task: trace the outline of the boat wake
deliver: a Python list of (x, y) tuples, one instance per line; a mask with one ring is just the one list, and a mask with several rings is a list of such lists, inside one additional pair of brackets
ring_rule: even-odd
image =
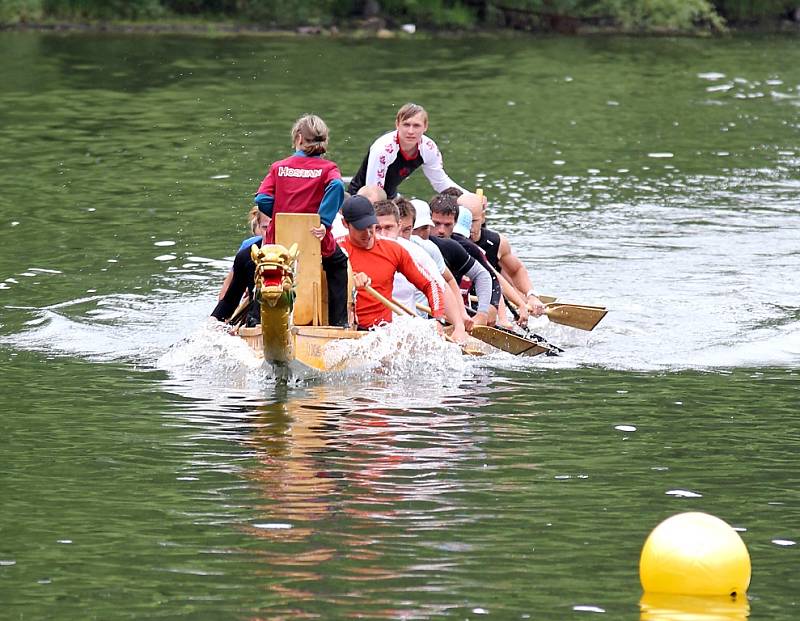
[(324, 356), (328, 365), (342, 363), (348, 370), (321, 376), (307, 371), (278, 369), (263, 360), (242, 341), (227, 334), (221, 325), (207, 316), (213, 304), (213, 293), (187, 294), (164, 289), (155, 296), (134, 295), (90, 296), (39, 309), (23, 309), (29, 315), (17, 332), (0, 336), (0, 344), (20, 350), (130, 365), (138, 369), (164, 372), (167, 383), (186, 387), (179, 391), (206, 398), (225, 391), (262, 394), (279, 384), (324, 383), (330, 386), (352, 384), (363, 387), (371, 383), (426, 386), (429, 391), (502, 370), (530, 372), (591, 367), (622, 371), (678, 371), (686, 369), (714, 370), (739, 367), (796, 366), (800, 360), (800, 323), (792, 313), (776, 318), (774, 308), (761, 325), (731, 337), (731, 326), (717, 323), (712, 329), (680, 320), (677, 312), (670, 316), (684, 327), (677, 331), (665, 317), (650, 317), (634, 304), (619, 304), (592, 333), (554, 324), (544, 318), (532, 319), (529, 328), (567, 351), (559, 356), (516, 357), (500, 352), (486, 356), (463, 356), (458, 347), (437, 337), (432, 322), (402, 316), (386, 328), (366, 334), (363, 338), (329, 343)]
[(796, 367), (800, 361), (800, 326), (795, 325), (771, 330), (765, 329), (748, 334), (744, 342), (739, 342), (728, 345), (722, 345), (697, 352), (692, 361), (695, 366), (706, 368), (751, 367)]
[[(90, 296), (39, 309), (27, 308), (28, 318), (17, 333), (0, 336), (0, 344), (21, 350), (59, 356), (71, 356), (95, 362), (108, 362), (132, 365), (138, 369), (164, 371), (172, 383), (188, 383), (209, 389), (209, 393), (225, 389), (253, 390), (273, 386), (279, 382), (298, 383), (312, 379), (319, 382), (318, 375), (293, 370), (289, 375), (265, 362), (241, 340), (228, 334), (222, 325), (207, 316), (213, 302), (208, 294), (191, 296), (164, 289), (159, 297), (134, 295)], [(368, 333), (361, 339), (330, 343), (325, 354), (328, 363), (345, 363), (349, 370), (328, 375), (323, 381), (334, 383), (381, 378), (402, 381), (413, 378), (432, 377), (438, 382), (458, 382), (459, 378), (468, 377), (477, 359), (471, 360), (461, 355), (460, 348), (437, 338), (433, 323), (416, 318), (399, 318), (396, 322), (381, 330)]]
[(24, 350), (84, 358), (91, 361), (122, 362), (146, 366), (193, 325), (204, 320), (209, 302), (200, 299), (174, 296), (157, 299), (139, 295), (113, 295), (81, 298), (40, 309), (27, 309), (31, 318), (23, 323), (23, 329), (16, 333), (0, 337), (0, 343)]
[(410, 318), (399, 318), (396, 322), (382, 329), (369, 332), (363, 338), (334, 341), (327, 345), (323, 356), (328, 365), (343, 365), (346, 370), (323, 374), (290, 365), (285, 369), (265, 361), (242, 340), (227, 334), (223, 326), (212, 320), (208, 320), (195, 329), (191, 334), (172, 345), (156, 361), (156, 366), (173, 376), (215, 378), (214, 384), (224, 380), (230, 385), (245, 387), (267, 382), (301, 383), (310, 380), (319, 380), (329, 383), (337, 383), (374, 380), (379, 378), (402, 381), (428, 374), (443, 378), (459, 378), (469, 374), (470, 363), (457, 346), (439, 339), (431, 322)]

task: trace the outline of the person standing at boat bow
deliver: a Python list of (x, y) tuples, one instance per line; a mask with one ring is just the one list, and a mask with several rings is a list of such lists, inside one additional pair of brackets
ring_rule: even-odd
[(428, 128), (428, 114), (422, 106), (412, 103), (407, 103), (401, 107), (396, 116), (396, 129), (381, 136), (372, 144), (360, 167), (349, 184), (348, 192), (354, 196), (362, 186), (376, 184), (384, 189), (389, 199), (393, 199), (397, 194), (397, 187), (420, 166), (436, 192), (440, 192), (449, 187), (460, 187), (451, 180), (443, 168), (442, 156), (435, 142), (425, 134)]
[(271, 244), (275, 241), (274, 216), (279, 213), (319, 213), (321, 225), (311, 231), (321, 242), (322, 266), (326, 273), (328, 288), (328, 307), (330, 325), (347, 326), (347, 258), (337, 246), (330, 229), (344, 199), (344, 186), (338, 166), (334, 162), (321, 157), (327, 150), (329, 134), (328, 127), (320, 117), (309, 113), (296, 121), (291, 131), (292, 142), (295, 152), (289, 157), (273, 163), (258, 189), (255, 202), (261, 212), (273, 218), (264, 234), (264, 243)]

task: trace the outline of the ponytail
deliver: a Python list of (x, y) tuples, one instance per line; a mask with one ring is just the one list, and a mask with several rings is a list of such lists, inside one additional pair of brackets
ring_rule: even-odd
[(328, 128), (324, 121), (318, 116), (312, 114), (308, 114), (299, 118), (295, 123), (292, 129), (291, 134), (294, 147), (303, 151), (307, 156), (322, 155), (327, 151), (329, 133)]

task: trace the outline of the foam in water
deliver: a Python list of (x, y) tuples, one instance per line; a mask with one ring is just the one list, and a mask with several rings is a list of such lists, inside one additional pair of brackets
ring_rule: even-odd
[[(479, 369), (547, 370), (593, 366), (619, 370), (668, 370), (770, 365), (792, 367), (800, 363), (800, 328), (790, 280), (762, 284), (745, 297), (725, 295), (727, 290), (735, 290), (739, 273), (731, 270), (698, 272), (695, 268), (702, 255), (687, 266), (674, 261), (675, 252), (671, 250), (662, 259), (673, 272), (692, 270), (693, 276), (681, 279), (680, 296), (659, 281), (646, 283), (659, 292), (645, 299), (632, 295), (614, 298), (609, 314), (593, 332), (586, 332), (548, 322), (547, 318), (532, 318), (529, 323), (531, 330), (567, 351), (557, 357), (515, 357), (501, 352), (483, 357), (462, 356), (459, 348), (438, 338), (432, 322), (416, 318), (397, 317), (392, 324), (358, 339), (330, 343), (324, 356), (330, 365), (345, 361), (346, 372), (324, 375), (327, 383), (395, 378), (404, 382), (450, 376), (455, 382)], [(0, 336), (0, 344), (26, 350), (129, 364), (142, 368), (163, 370), (176, 380), (230, 388), (270, 386), (283, 377), (269, 364), (265, 364), (238, 339), (230, 337), (207, 315), (214, 304), (214, 291), (190, 295), (163, 287), (148, 295), (119, 294), (108, 296), (91, 295), (39, 309), (25, 308), (29, 318), (17, 332)], [(591, 289), (573, 292), (574, 299), (603, 302), (602, 296)], [(289, 381), (301, 381), (320, 374), (294, 372)]]
[(768, 366), (789, 367), (797, 365), (800, 355), (800, 326), (794, 325), (784, 326), (776, 330), (765, 330), (749, 334), (745, 340), (731, 344), (717, 346), (696, 352), (690, 363), (694, 366), (703, 367), (725, 368), (757, 366)]
[(433, 322), (416, 317), (403, 317), (394, 317), (393, 322), (379, 329), (370, 331), (363, 338), (337, 341), (328, 344), (324, 356), (326, 364), (333, 365), (344, 362), (350, 367), (353, 362), (357, 362), (354, 367), (363, 371), (369, 369), (393, 376), (409, 376), (422, 372), (440, 373), (464, 371), (467, 363), (458, 346), (445, 341), (437, 334)]
[(210, 318), (191, 334), (174, 344), (155, 361), (155, 366), (173, 375), (203, 377), (215, 384), (223, 383), (238, 386), (245, 386), (252, 383), (254, 375), (263, 370), (264, 362), (242, 339), (233, 337), (227, 333), (224, 326)]

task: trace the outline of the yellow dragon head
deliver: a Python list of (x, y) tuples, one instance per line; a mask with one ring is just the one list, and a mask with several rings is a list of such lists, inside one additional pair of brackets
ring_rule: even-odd
[(264, 245), (260, 248), (254, 244), (251, 248), (251, 257), (256, 265), (255, 282), (257, 297), (261, 302), (273, 307), (282, 299), (288, 301), (290, 307), (293, 301), (294, 271), (295, 261), (298, 255), (298, 245), (294, 243), (288, 251), (284, 246), (278, 244)]

